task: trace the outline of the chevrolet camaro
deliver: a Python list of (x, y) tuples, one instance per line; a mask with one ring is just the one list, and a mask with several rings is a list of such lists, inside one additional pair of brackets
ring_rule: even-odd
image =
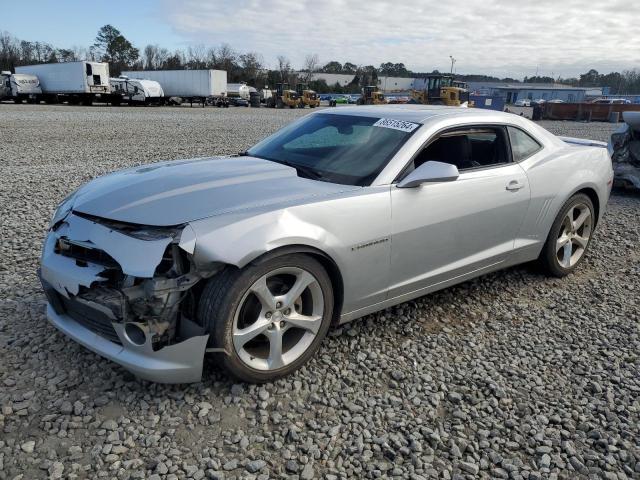
[(43, 249), (39, 274), (48, 302), (47, 319), (67, 336), (145, 379), (173, 384), (201, 380), (204, 354), (210, 354), (233, 375), (248, 382), (266, 382), (296, 370), (316, 352), (331, 325), (340, 324), (499, 269), (536, 260), (548, 274), (563, 277), (579, 267), (605, 211), (612, 183), (612, 165), (605, 143), (557, 137), (531, 121), (512, 114), (477, 109), (399, 105), (328, 109), (306, 115), (244, 152), (231, 156), (161, 162), (124, 170), (91, 181), (67, 197), (53, 215)]

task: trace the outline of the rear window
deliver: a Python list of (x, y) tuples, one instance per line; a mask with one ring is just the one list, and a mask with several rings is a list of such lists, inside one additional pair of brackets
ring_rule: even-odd
[(542, 146), (531, 136), (522, 130), (514, 127), (508, 127), (509, 136), (512, 150), (513, 160), (517, 162), (524, 160), (541, 150)]

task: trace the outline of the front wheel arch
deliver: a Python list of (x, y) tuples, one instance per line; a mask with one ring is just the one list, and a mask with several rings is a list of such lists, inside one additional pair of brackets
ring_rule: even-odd
[(295, 245), (290, 245), (279, 247), (264, 253), (248, 263), (258, 263), (266, 261), (275, 257), (291, 254), (303, 254), (308, 255), (320, 262), (327, 272), (331, 281), (332, 288), (334, 296), (334, 304), (332, 318), (332, 324), (337, 325), (341, 316), (344, 298), (344, 284), (341, 272), (337, 264), (330, 255), (319, 249), (308, 245), (300, 244)]

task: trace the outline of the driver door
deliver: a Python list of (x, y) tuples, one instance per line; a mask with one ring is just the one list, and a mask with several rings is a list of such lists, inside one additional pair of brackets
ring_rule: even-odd
[(518, 164), (512, 162), (509, 144), (504, 127), (484, 127), (449, 131), (427, 144), (414, 160), (414, 168), (430, 159), (455, 164), (461, 174), (454, 182), (426, 183), (414, 188), (392, 188), (392, 237), (391, 268), (389, 298), (403, 296), (412, 297), (457, 282), (496, 268), (507, 260), (514, 247), (514, 242), (529, 205), (530, 192), (526, 174)]

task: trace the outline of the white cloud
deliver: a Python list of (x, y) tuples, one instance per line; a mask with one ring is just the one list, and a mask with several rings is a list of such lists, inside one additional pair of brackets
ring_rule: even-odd
[(457, 59), (456, 70), (460, 72), (518, 76), (535, 74), (536, 67), (541, 75), (575, 75), (593, 66), (604, 71), (633, 68), (640, 65), (640, 36), (635, 34), (640, 5), (633, 2), (573, 0), (558, 1), (488, 0), (472, 3), (463, 0), (435, 1), (416, 0), (395, 2), (379, 0), (358, 1), (336, 0), (237, 0), (230, 2), (199, 0), (183, 0), (178, 3), (165, 1), (166, 22), (189, 43), (219, 44), (226, 42), (238, 51), (260, 51), (268, 63), (274, 64), (276, 56), (283, 54), (299, 67), (308, 53), (318, 53), (322, 62), (334, 60), (377, 65), (385, 61), (401, 62), (415, 71), (449, 70), (449, 54)]

